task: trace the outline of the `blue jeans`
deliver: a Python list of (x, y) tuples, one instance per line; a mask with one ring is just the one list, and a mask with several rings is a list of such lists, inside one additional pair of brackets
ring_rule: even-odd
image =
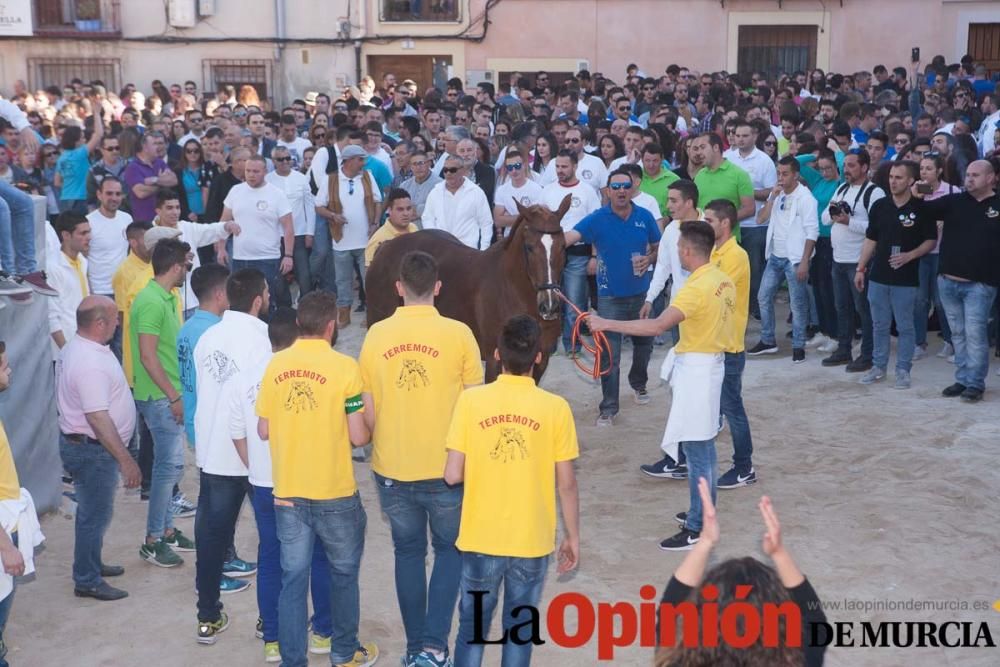
[(356, 271), (360, 273), (362, 289), (364, 281), (365, 270), (364, 261), (364, 249), (342, 251), (333, 249), (333, 260), (335, 276), (338, 307), (349, 307), (353, 305), (354, 295), (353, 285)]
[[(611, 372), (601, 377), (602, 393), (603, 397), (599, 409), (601, 415), (616, 415), (619, 410), (619, 382), (622, 341), (622, 334), (607, 332), (606, 336), (611, 346), (611, 358), (602, 357), (601, 371), (605, 370), (610, 363)], [(634, 320), (639, 318), (639, 312), (645, 301), (645, 293), (628, 297), (614, 297), (598, 296), (598, 312), (601, 317), (618, 320)], [(646, 389), (648, 377), (647, 368), (652, 351), (652, 337), (631, 336), (633, 348), (632, 362), (628, 377), (629, 384), (635, 390)]]
[(332, 646), (329, 660), (334, 664), (350, 662), (359, 646), (358, 635), (360, 608), (358, 575), (364, 547), (366, 515), (359, 496), (356, 492), (353, 496), (328, 500), (286, 499), (295, 506), (275, 505), (277, 533), (281, 544), (282, 588), (279, 598), (279, 640), (283, 667), (307, 667), (307, 589), (316, 540), (321, 541), (329, 562), (331, 593)]
[(332, 241), (328, 226), (325, 221), (317, 221), (312, 250), (309, 257), (310, 272), (315, 287), (334, 293), (336, 289), (332, 258)]
[(243, 269), (250, 268), (255, 269), (264, 274), (270, 293), (269, 315), (273, 315), (279, 306), (290, 306), (291, 302), (284, 276), (280, 272), (281, 258), (276, 259), (256, 260), (231, 260), (231, 267), (233, 272)]
[[(257, 583), (257, 597), (259, 613), (262, 620), (263, 641), (268, 642), (278, 642), (279, 597), (282, 589), (282, 573), (280, 557), (280, 543), (278, 539), (273, 492), (273, 488), (252, 486), (251, 497), (259, 537)], [(313, 633), (328, 638), (332, 633), (331, 625), (329, 564), (321, 541), (315, 540), (311, 566), (310, 589), (314, 613), (311, 622)]]
[(873, 323), (873, 364), (884, 371), (887, 367), (890, 353), (891, 338), (890, 331), (893, 319), (895, 317), (898, 335), (896, 371), (911, 371), (915, 345), (915, 335), (912, 315), (917, 291), (917, 287), (888, 285), (874, 281), (868, 281), (868, 296)]
[(998, 288), (981, 283), (962, 282), (939, 276), (938, 289), (950, 327), (955, 353), (956, 381), (964, 386), (984, 391), (989, 367), (989, 355), (988, 320)]
[(295, 236), (293, 255), (293, 268), (296, 282), (298, 286), (300, 298), (312, 290), (312, 277), (310, 257), (311, 253), (311, 249), (306, 247), (305, 242), (306, 236)]
[(721, 393), (720, 411), (727, 420), (732, 438), (734, 450), (733, 465), (741, 473), (746, 473), (752, 469), (752, 458), (753, 446), (749, 422), (742, 399), (742, 376), (746, 361), (745, 352), (725, 353), (725, 371)]
[(7, 273), (22, 275), (37, 271), (35, 251), (34, 209), (31, 196), (4, 181), (0, 180), (0, 264)]
[(766, 264), (757, 296), (762, 324), (760, 339), (764, 344), (776, 345), (774, 301), (774, 297), (783, 282), (787, 282), (792, 312), (793, 348), (799, 349), (804, 348), (806, 341), (806, 329), (809, 317), (808, 283), (798, 281), (796, 274), (798, 263), (793, 264), (788, 258), (781, 258), (771, 255)]
[[(583, 312), (588, 312), (588, 293), (589, 287), (586, 273), (589, 255), (567, 255), (562, 277), (562, 290), (565, 296), (578, 308)], [(579, 346), (576, 350), (572, 350), (571, 332), (576, 320), (576, 314), (568, 305), (564, 305), (564, 314), (562, 334), (563, 348), (567, 353), (579, 350)]]
[(925, 346), (927, 342), (928, 319), (931, 304), (933, 303), (942, 336), (945, 341), (951, 343), (951, 332), (944, 310), (937, 285), (937, 280), (939, 257), (938, 253), (928, 253), (920, 258), (919, 275), (919, 286), (915, 302), (914, 322), (916, 342), (917, 346)]
[[(479, 667), (483, 662), (484, 644), (470, 644), (473, 639), (493, 639), (487, 634), (499, 599), (501, 583), (503, 587), (502, 629), (507, 634), (511, 627), (528, 620), (528, 614), (523, 612), (514, 617), (511, 611), (520, 606), (537, 606), (541, 596), (550, 557), (526, 558), (493, 556), (465, 551), (462, 555), (461, 593), (459, 612), (459, 624), (454, 657), (454, 667)], [(530, 664), (533, 645), (530, 641), (522, 644), (509, 641), (502, 646), (501, 667), (526, 667)], [(523, 628), (516, 634), (523, 642), (527, 637)], [(473, 596), (473, 591), (485, 592)], [(480, 616), (477, 623), (477, 605)], [(481, 636), (475, 637), (478, 629)]]
[(201, 470), (198, 506), (194, 527), (196, 550), (196, 589), (198, 593), (197, 609), (199, 622), (213, 622), (219, 620), (222, 607), (220, 600), (220, 587), (223, 567), (229, 547), (232, 543), (241, 506), (250, 487), (247, 476), (226, 476), (210, 474)]
[[(381, 507), (390, 522), (395, 555), (395, 585), (407, 641), (407, 654), (415, 654), (427, 647), (448, 654), (448, 639), (459, 590), (461, 570), (461, 556), (455, 546), (461, 517), (463, 485), (449, 486), (441, 478), (408, 482), (401, 482), (373, 473), (378, 490)], [(428, 587), (425, 567), (428, 524), (434, 553), (434, 562)]]
[(61, 434), (60, 439), (60, 452), (64, 469), (72, 475), (77, 504), (75, 519), (75, 533), (73, 571), (73, 578), (76, 589), (94, 589), (103, 582), (100, 572), (102, 563), (101, 556), (104, 536), (111, 521), (118, 482), (119, 464), (100, 442), (89, 438), (84, 442), (70, 442)]
[(858, 264), (852, 262), (844, 263), (834, 262), (832, 273), (834, 296), (838, 320), (837, 326), (838, 342), (838, 350), (852, 352), (855, 329), (855, 315), (860, 318), (862, 334), (861, 347), (859, 359), (871, 362), (874, 350), (872, 320), (867, 294), (867, 282), (864, 289), (858, 292), (853, 281)]
[(184, 468), (183, 437), (183, 427), (175, 421), (169, 407), (168, 399), (137, 400), (136, 405), (150, 432), (153, 443), (153, 461), (147, 523), (147, 536), (159, 538), (167, 531), (173, 528), (173, 517), (170, 507), (174, 485), (179, 483), (183, 476)]
[[(0, 667), (9, 667), (9, 663), (6, 661), (7, 649), (3, 636), (10, 613), (17, 585), (15, 577), (12, 582), (12, 589), (8, 595), (0, 603)], [(14, 546), (18, 546), (18, 536), (16, 532), (10, 536)]]
[[(750, 295), (758, 294), (760, 285), (767, 259), (765, 254), (766, 246), (767, 225), (759, 225), (750, 227), (740, 227), (741, 238), (740, 243), (748, 255), (750, 266)], [(751, 314), (760, 315), (758, 303), (751, 299), (750, 308)]]
[(702, 527), (702, 505), (698, 487), (698, 479), (703, 476), (707, 481), (711, 490), (711, 496), (714, 505), (716, 499), (718, 474), (717, 469), (717, 456), (714, 438), (706, 441), (690, 441), (680, 443), (687, 458), (689, 490), (689, 507), (684, 528), (696, 532), (700, 532)]

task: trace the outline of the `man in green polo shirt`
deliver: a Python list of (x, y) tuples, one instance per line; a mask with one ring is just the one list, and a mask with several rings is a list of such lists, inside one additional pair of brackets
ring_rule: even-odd
[(130, 336), (135, 379), (134, 392), (137, 409), (147, 424), (153, 440), (154, 459), (150, 489), (146, 539), (140, 549), (140, 555), (144, 560), (160, 567), (172, 567), (182, 564), (183, 560), (174, 551), (194, 551), (194, 543), (173, 527), (173, 517), (170, 507), (173, 487), (182, 478), (184, 463), (182, 432), (183, 419), (177, 350), (177, 336), (181, 325), (177, 307), (177, 299), (172, 290), (183, 285), (188, 270), (190, 246), (174, 238), (158, 242), (152, 254), (153, 279), (136, 295), (130, 310)]
[(679, 177), (670, 170), (663, 167), (663, 149), (658, 143), (650, 142), (645, 145), (642, 151), (642, 164), (643, 172), (640, 191), (650, 195), (656, 200), (660, 210), (660, 217), (668, 217), (670, 213), (667, 201), (669, 185), (679, 180)]
[[(698, 208), (703, 209), (713, 200), (723, 199), (731, 202), (738, 209), (738, 219), (743, 219), (755, 215), (754, 191), (751, 179), (747, 172), (723, 157), (723, 144), (721, 139), (716, 133), (707, 133), (694, 138), (689, 148), (689, 152), (697, 153), (704, 158), (704, 167), (698, 171), (694, 181), (698, 188), (699, 195)], [(732, 230), (738, 243), (740, 239), (739, 225)]]

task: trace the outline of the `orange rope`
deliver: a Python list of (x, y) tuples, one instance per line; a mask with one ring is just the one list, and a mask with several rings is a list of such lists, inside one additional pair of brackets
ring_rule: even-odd
[(593, 345), (589, 345), (581, 331), (582, 324), (589, 316), (590, 312), (583, 312), (560, 291), (555, 291), (559, 298), (569, 306), (577, 315), (571, 331), (571, 345), (574, 350), (579, 346), (591, 353), (594, 357), (593, 367), (587, 368), (580, 360), (580, 355), (575, 355), (574, 362), (580, 370), (589, 375), (596, 380), (609, 374), (611, 370), (611, 365), (602, 371), (601, 366), (602, 357), (605, 353), (610, 361), (612, 355), (610, 344), (604, 332), (598, 331), (591, 334), (594, 341)]

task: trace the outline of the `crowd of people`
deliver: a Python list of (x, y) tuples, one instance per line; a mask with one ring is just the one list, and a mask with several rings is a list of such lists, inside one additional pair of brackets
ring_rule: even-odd
[[(110, 601), (128, 596), (105, 581), (124, 572), (100, 559), (119, 474), (149, 505), (140, 558), (162, 568), (181, 566), (184, 552), (196, 553), (197, 641), (213, 645), (229, 622), (219, 596), (246, 590), (255, 573), (265, 660), (303, 666), (307, 652), (330, 654), (333, 665), (371, 665), (379, 648), (358, 638), (360, 569), (366, 518), (352, 470), (352, 448), (373, 444), (371, 467), (395, 545), (397, 591), (407, 643), (403, 666), (481, 665), (484, 648), (470, 643), (477, 607), (492, 616), (504, 586), (503, 626), (512, 626), (511, 603), (537, 604), (552, 552), (561, 572), (576, 568), (579, 556), (575, 426), (566, 400), (535, 387), (529, 375), (542, 354), (538, 325), (529, 316), (510, 319), (499, 336), (500, 380), (483, 388), (479, 348), (467, 326), (440, 316), (432, 305), (440, 286), (434, 257), (412, 252), (401, 262), (397, 287), (405, 305), (368, 331), (358, 361), (333, 350), (338, 332), (365, 310), (365, 274), (381, 243), (419, 229), (445, 229), (469, 247), (485, 250), (509, 234), (521, 206), (571, 204), (561, 222), (566, 251), (561, 291), (608, 340), (596, 425), (613, 428), (619, 410), (621, 354), (627, 337), (633, 352), (628, 381), (636, 404), (649, 404), (647, 368), (653, 347), (673, 340), (667, 368), (674, 394), (658, 462), (641, 467), (647, 476), (688, 480), (691, 501), (661, 549), (698, 551), (700, 566), (678, 570), (677, 582), (696, 584), (716, 534), (714, 492), (755, 484), (750, 426), (740, 392), (746, 357), (778, 352), (775, 295), (788, 285), (793, 363), (805, 362), (808, 346), (824, 352), (823, 367), (844, 366), (866, 385), (886, 379), (893, 331), (897, 336), (894, 387), (909, 388), (913, 362), (927, 355), (935, 322), (943, 340), (938, 355), (955, 361), (955, 381), (943, 395), (978, 403), (984, 395), (1000, 278), (999, 89), (972, 60), (951, 66), (938, 57), (929, 66), (852, 73), (699, 74), (673, 64), (655, 78), (630, 65), (620, 83), (587, 70), (559, 81), (546, 71), (468, 90), (460, 79), (421, 92), (413, 81), (366, 77), (336, 98), (315, 92), (275, 110), (248, 85), (201, 95), (195, 83), (154, 85), (148, 98), (130, 84), (117, 95), (96, 80), (30, 93), (19, 84), (0, 112), (0, 308), (47, 298), (65, 473), (77, 501), (74, 594)], [(761, 506), (786, 599), (816, 597), (781, 549), (770, 503)], [(232, 543), (240, 507), (249, 494), (259, 534), (258, 562), (240, 559)], [(185, 442), (196, 451), (198, 504), (180, 493)], [(714, 439), (725, 422), (733, 434), (733, 464), (719, 476)], [(47, 199), (46, 248), (34, 248), (34, 193)], [(574, 316), (568, 304), (561, 341), (564, 354), (575, 357)], [(531, 643), (504, 645), (504, 659), (529, 664)], [(4, 465), (3, 501), (19, 493), (12, 461)], [(747, 322), (760, 319), (760, 341), (745, 350)], [(5, 571), (18, 573), (14, 551), (0, 538)], [(435, 556), (429, 583), (424, 572), (429, 524)], [(566, 536), (555, 550), (557, 494)], [(456, 605), (460, 623), (453, 653), (447, 644)], [(189, 536), (174, 521), (195, 517)], [(314, 616), (307, 619), (307, 590), (312, 589)], [(671, 600), (690, 592), (671, 583)]]

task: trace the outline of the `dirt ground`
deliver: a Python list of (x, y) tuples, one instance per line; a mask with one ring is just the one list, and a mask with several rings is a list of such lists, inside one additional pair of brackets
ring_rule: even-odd
[[(770, 494), (783, 525), (785, 543), (824, 601), (964, 601), (969, 611), (827, 611), (832, 621), (988, 621), (994, 640), (1000, 642), (1000, 612), (970, 610), (973, 603), (1000, 599), (997, 574), (1000, 563), (1000, 490), (996, 461), (1000, 446), (999, 397), (994, 388), (978, 406), (940, 397), (940, 389), (952, 382), (953, 366), (935, 356), (914, 363), (912, 390), (896, 391), (888, 381), (868, 388), (857, 385), (858, 376), (820, 366), (821, 353), (809, 351), (805, 365), (792, 365), (789, 344), (783, 339), (780, 355), (747, 360), (743, 392), (753, 431), (758, 485), (718, 493), (722, 539), (713, 560), (749, 555), (761, 558), (762, 524), (755, 504), (761, 495)], [(111, 582), (129, 591), (131, 597), (115, 604), (76, 599), (71, 592), (72, 520), (56, 512), (43, 519), (47, 547), (36, 560), (38, 579), (19, 587), (6, 637), (14, 667), (70, 665), (263, 665), (262, 644), (253, 634), (257, 616), (255, 590), (223, 598), (233, 623), (213, 648), (196, 644), (194, 553), (178, 568), (166, 571), (142, 562), (137, 555), (147, 510), (137, 495), (121, 492), (105, 545), (104, 562), (125, 565), (126, 575)], [(659, 592), (684, 555), (661, 552), (656, 543), (676, 530), (671, 515), (687, 508), (687, 482), (652, 480), (639, 474), (639, 464), (656, 460), (670, 393), (651, 379), (651, 404), (639, 407), (623, 390), (621, 415), (612, 430), (594, 428), (600, 389), (586, 382), (564, 356), (553, 359), (542, 386), (568, 398), (576, 415), (581, 454), (578, 464), (583, 552), (579, 571), (568, 577), (549, 576), (542, 606), (559, 593), (576, 591), (596, 601), (639, 601), (639, 587), (652, 583)], [(392, 548), (387, 521), (380, 515), (368, 464), (356, 464), (355, 472), (370, 520), (362, 568), (362, 639), (377, 641), (383, 654), (378, 664), (396, 666), (405, 643), (394, 592)], [(998, 649), (835, 648), (828, 651), (826, 664), (836, 667), (895, 666), (995, 666), (1000, 664)], [(533, 664), (542, 667), (598, 665), (594, 641), (574, 651), (547, 644), (536, 649)], [(249, 502), (238, 527), (237, 545), (244, 558), (255, 558), (256, 532)], [(628, 648), (615, 653), (616, 664), (650, 665), (650, 649)], [(355, 354), (364, 332), (355, 324), (343, 333), (337, 349)], [(719, 466), (726, 471), (732, 450), (728, 430), (718, 438)], [(192, 498), (197, 497), (195, 469), (189, 466), (182, 486)], [(656, 379), (665, 348), (657, 347), (649, 373)], [(484, 664), (499, 665), (499, 652), (491, 646)], [(193, 534), (193, 519), (179, 520), (180, 529)], [(310, 664), (323, 665), (326, 657), (312, 656)], [(753, 326), (747, 341), (757, 341)]]

